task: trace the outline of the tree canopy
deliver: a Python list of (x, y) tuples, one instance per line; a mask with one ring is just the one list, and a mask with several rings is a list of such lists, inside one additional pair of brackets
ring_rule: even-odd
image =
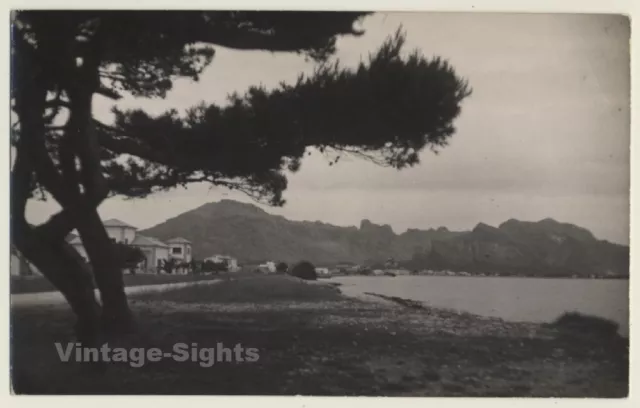
[[(76, 313), (86, 341), (96, 342), (96, 317), (100, 312), (106, 325), (131, 321), (117, 254), (96, 209), (105, 198), (115, 194), (136, 197), (198, 181), (239, 190), (272, 205), (283, 205), (287, 171), (298, 171), (309, 148), (335, 152), (334, 161), (345, 153), (399, 169), (417, 164), (421, 150), (442, 148), (455, 131), (453, 123), (471, 89), (443, 58), (426, 59), (419, 51), (404, 52), (405, 35), (400, 30), (356, 68), (345, 67), (332, 60), (338, 37), (363, 35), (353, 26), (369, 12), (156, 11), (16, 11), (12, 18), (11, 77), (11, 106), (15, 119), (11, 140), (15, 153), (11, 175), (11, 200), (12, 242), (65, 296)], [(215, 59), (215, 47), (301, 54), (317, 63), (314, 73), (273, 89), (256, 86), (230, 97), (228, 105), (204, 104), (194, 107), (183, 117), (173, 110), (155, 117), (142, 110), (116, 110), (114, 123), (99, 123), (93, 115), (93, 97), (99, 95), (116, 100), (127, 94), (142, 98), (167, 97), (177, 78), (196, 80)], [(60, 204), (62, 210), (37, 227), (25, 220), (26, 201), (40, 188)], [(63, 238), (76, 227), (90, 260), (91, 272), (73, 248)], [(101, 295), (101, 306), (96, 300), (88, 273), (93, 274)]]
[[(284, 203), (282, 195), (287, 186), (285, 171), (297, 171), (306, 152), (312, 147), (341, 154), (355, 155), (385, 165), (400, 168), (417, 164), (420, 151), (425, 147), (436, 148), (444, 146), (455, 130), (452, 123), (471, 90), (447, 62), (439, 58), (427, 59), (417, 52), (403, 54), (405, 35), (400, 31), (354, 69), (326, 60), (335, 50), (336, 37), (341, 34), (359, 35), (352, 24), (367, 13), (243, 12), (79, 12), (30, 12), (18, 19), (28, 34), (39, 38), (70, 38), (66, 41), (46, 41), (47, 50), (41, 47), (50, 80), (48, 86), (50, 111), (54, 114), (70, 106), (65, 97), (65, 82), (76, 80), (74, 62), (79, 57), (86, 65), (94, 57), (99, 79), (96, 93), (116, 98), (123, 92), (146, 97), (162, 97), (171, 89), (175, 78), (188, 77), (196, 80), (214, 57), (214, 45), (246, 49), (302, 52), (320, 62), (312, 75), (299, 77), (295, 84), (282, 84), (277, 88), (252, 87), (243, 94), (232, 95), (227, 106), (203, 105), (193, 107), (184, 118), (174, 110), (154, 117), (141, 110), (115, 111), (116, 123), (106, 124), (94, 121), (100, 153), (101, 167), (111, 194), (139, 197), (160, 190), (199, 181), (240, 190), (257, 199), (280, 205)], [(53, 159), (62, 168), (59, 143), (65, 140), (69, 126), (48, 126)], [(71, 40), (79, 31), (86, 37), (82, 42)], [(15, 66), (16, 74), (27, 72)]]

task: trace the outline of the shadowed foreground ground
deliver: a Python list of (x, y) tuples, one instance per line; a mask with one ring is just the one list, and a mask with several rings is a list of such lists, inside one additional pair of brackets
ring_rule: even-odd
[(135, 295), (131, 301), (139, 322), (138, 333), (110, 344), (111, 347), (156, 347), (169, 351), (175, 343), (196, 343), (201, 347), (214, 347), (220, 342), (229, 347), (239, 344), (259, 349), (260, 361), (239, 363), (219, 362), (206, 369), (194, 362), (182, 363), (166, 360), (134, 369), (123, 363), (110, 365), (102, 374), (81, 363), (61, 363), (53, 343), (74, 341), (71, 330), (73, 318), (65, 306), (12, 310), (12, 359), (14, 388), (17, 393), (40, 394), (200, 394), (295, 395), (511, 396), (626, 397), (628, 386), (628, 359), (627, 342), (619, 337), (596, 335), (539, 324), (517, 323), (434, 309), (424, 309), (387, 302), (367, 302), (342, 296), (336, 289), (326, 285), (309, 284), (294, 278), (261, 276), (165, 292)]

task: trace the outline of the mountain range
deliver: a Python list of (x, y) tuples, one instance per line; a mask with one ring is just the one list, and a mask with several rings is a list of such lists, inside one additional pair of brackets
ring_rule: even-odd
[(472, 231), (451, 231), (444, 227), (426, 230), (412, 229), (397, 235), (389, 225), (378, 225), (368, 220), (362, 220), (359, 227), (344, 227), (318, 222), (288, 220), (281, 216), (270, 214), (255, 205), (228, 200), (206, 204), (172, 218), (141, 233), (165, 240), (177, 236), (184, 237), (192, 242), (194, 259), (200, 259), (217, 254), (231, 255), (246, 263), (274, 260), (289, 262), (308, 260), (320, 266), (348, 262), (373, 265), (392, 258), (410, 269), (444, 269), (474, 273), (503, 273), (528, 275), (629, 276), (629, 247), (597, 239), (587, 229), (549, 219), (533, 222), (510, 219), (496, 228), (480, 222)]

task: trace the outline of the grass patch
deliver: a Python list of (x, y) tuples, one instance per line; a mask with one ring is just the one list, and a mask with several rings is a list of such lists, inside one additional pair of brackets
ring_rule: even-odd
[(331, 286), (325, 285), (308, 284), (297, 278), (284, 275), (259, 275), (240, 279), (229, 279), (214, 285), (198, 285), (170, 290), (161, 294), (143, 293), (132, 295), (132, 298), (143, 300), (159, 300), (183, 303), (241, 303), (245, 302), (256, 303), (287, 302), (303, 301), (310, 302), (333, 301), (345, 300), (338, 290)]

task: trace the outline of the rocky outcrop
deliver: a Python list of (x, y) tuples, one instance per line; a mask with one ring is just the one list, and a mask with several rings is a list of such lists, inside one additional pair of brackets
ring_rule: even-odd
[(414, 268), (445, 269), (481, 273), (504, 273), (520, 275), (555, 276), (575, 276), (623, 277), (629, 275), (629, 247), (598, 240), (587, 230), (571, 224), (562, 223), (549, 219), (538, 222), (525, 222), (511, 219), (497, 228), (481, 223), (471, 231), (448, 240), (433, 242), (431, 248), (415, 255), (409, 265)]
[(389, 225), (379, 225), (365, 219), (358, 226), (342, 227), (316, 221), (293, 221), (269, 213), (254, 205), (224, 199), (189, 211), (141, 233), (164, 239), (182, 235), (193, 243), (194, 256), (201, 259), (219, 253), (231, 255), (246, 263), (278, 260), (293, 263), (306, 260), (318, 265), (337, 264), (344, 262), (379, 263), (392, 258), (412, 269), (441, 269), (458, 270), (473, 273), (509, 273), (533, 275), (628, 276), (629, 248), (597, 239), (587, 229), (546, 218), (538, 222), (527, 222), (511, 219), (496, 227), (480, 223), (471, 231), (450, 231), (444, 227), (426, 230), (412, 229), (397, 235)]

